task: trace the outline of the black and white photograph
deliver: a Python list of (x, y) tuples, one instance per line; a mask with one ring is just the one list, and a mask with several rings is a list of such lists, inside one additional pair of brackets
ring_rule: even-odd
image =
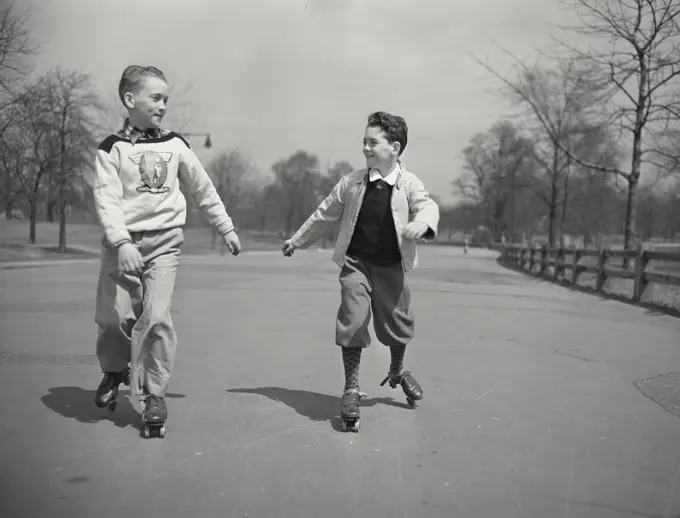
[(0, 0), (0, 518), (680, 518), (680, 0), (40, 0)]

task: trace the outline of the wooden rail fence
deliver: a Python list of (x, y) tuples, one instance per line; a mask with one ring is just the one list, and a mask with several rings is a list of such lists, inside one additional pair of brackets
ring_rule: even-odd
[[(577, 283), (580, 273), (587, 272), (596, 275), (595, 291), (601, 292), (608, 278), (632, 279), (634, 282), (632, 300), (638, 303), (649, 283), (656, 283), (680, 286), (680, 275), (647, 270), (650, 261), (658, 261), (666, 263), (676, 263), (680, 271), (680, 252), (645, 250), (641, 244), (634, 250), (601, 249), (601, 250), (558, 247), (536, 246), (511, 244), (501, 247), (502, 261), (519, 269), (545, 277), (548, 268), (552, 267), (553, 271), (549, 272), (553, 281), (563, 280), (573, 285)], [(615, 268), (609, 264), (612, 259), (632, 260), (633, 268)], [(590, 258), (591, 264), (582, 264)], [(572, 272), (569, 277), (564, 276), (566, 272)], [(537, 266), (539, 271), (533, 272)]]

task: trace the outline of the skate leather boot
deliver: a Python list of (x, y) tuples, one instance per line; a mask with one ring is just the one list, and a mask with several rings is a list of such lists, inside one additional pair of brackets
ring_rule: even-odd
[(406, 397), (408, 404), (415, 407), (415, 402), (423, 399), (423, 392), (421, 387), (409, 371), (405, 371), (400, 375), (396, 375), (390, 374), (384, 379), (380, 385), (381, 386), (388, 382), (391, 388), (395, 389), (400, 385)]
[(166, 433), (165, 423), (167, 419), (167, 407), (163, 397), (147, 394), (144, 401), (143, 420), (144, 428), (143, 432), (145, 438), (155, 437), (164, 438)]
[(150, 394), (147, 395), (145, 400), (144, 421), (149, 424), (160, 424), (165, 422), (167, 418), (167, 407), (164, 398)]
[(95, 397), (95, 402), (96, 406), (101, 408), (108, 407), (111, 411), (115, 410), (117, 404), (116, 400), (118, 396), (119, 386), (122, 382), (128, 387), (130, 383), (130, 379), (129, 368), (127, 368), (121, 372), (106, 372), (100, 384), (97, 389)]
[(341, 426), (342, 431), (349, 431), (358, 432), (360, 424), (360, 398), (367, 396), (356, 388), (351, 388), (345, 390), (342, 396), (341, 403)]

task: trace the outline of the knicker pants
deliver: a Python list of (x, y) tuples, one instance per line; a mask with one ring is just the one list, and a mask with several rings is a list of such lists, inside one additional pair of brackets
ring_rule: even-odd
[(354, 347), (367, 348), (370, 344), (369, 324), (373, 315), (375, 335), (378, 341), (387, 346), (407, 345), (414, 336), (414, 320), (410, 307), (410, 293), (401, 262), (389, 267), (377, 266), (360, 259), (347, 256), (340, 273), (339, 280), (341, 287), (341, 303), (337, 313), (336, 328), (336, 344), (342, 347)]

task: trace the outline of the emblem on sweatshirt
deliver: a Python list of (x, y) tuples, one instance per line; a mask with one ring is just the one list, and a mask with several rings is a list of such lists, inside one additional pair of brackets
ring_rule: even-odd
[(138, 166), (142, 183), (137, 189), (138, 192), (147, 192), (155, 194), (167, 193), (171, 189), (164, 185), (167, 179), (167, 163), (172, 159), (172, 152), (165, 152), (145, 151), (131, 156), (130, 154), (130, 159)]

